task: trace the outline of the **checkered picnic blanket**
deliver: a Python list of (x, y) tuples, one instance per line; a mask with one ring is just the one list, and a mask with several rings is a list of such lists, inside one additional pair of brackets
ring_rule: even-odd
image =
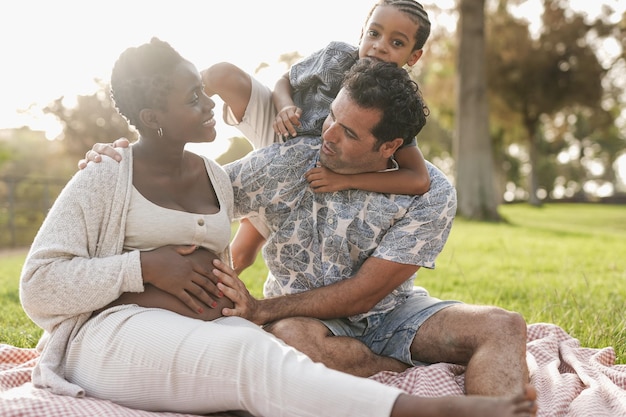
[[(553, 324), (537, 323), (528, 326), (528, 362), (531, 374), (531, 383), (538, 389), (538, 416), (545, 417), (613, 417), (626, 416), (626, 365), (615, 365), (615, 351), (610, 347), (595, 349), (581, 347), (579, 341), (568, 334), (561, 328)], [(34, 388), (30, 382), (31, 371), (39, 357), (35, 349), (24, 349), (0, 344), (0, 416), (11, 417), (198, 417), (189, 414), (167, 413), (156, 413), (126, 408), (105, 400), (59, 396)], [(373, 376), (374, 380), (400, 388), (409, 393), (422, 396), (434, 397), (464, 394), (464, 367), (450, 364), (436, 364), (431, 366), (411, 368), (402, 373), (382, 372)], [(212, 414), (213, 417), (234, 417), (230, 413)]]

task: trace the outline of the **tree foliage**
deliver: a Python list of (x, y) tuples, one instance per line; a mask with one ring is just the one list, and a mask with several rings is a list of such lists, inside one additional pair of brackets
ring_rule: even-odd
[(121, 137), (126, 137), (133, 141), (136, 137), (136, 131), (130, 127), (127, 122), (116, 110), (106, 87), (102, 85), (100, 90), (91, 95), (80, 96), (76, 97), (76, 105), (70, 108), (64, 104), (64, 97), (59, 98), (44, 108), (44, 112), (55, 116), (63, 124), (63, 134), (57, 139), (63, 141), (68, 154), (73, 156), (77, 159), (84, 157), (85, 151), (91, 148), (95, 143), (102, 142), (107, 143)]
[(72, 162), (73, 170), (68, 169), (68, 160), (61, 145), (57, 142), (46, 140), (44, 133), (30, 130), (27, 127), (6, 132), (11, 136), (0, 142), (0, 147), (10, 153), (10, 158), (0, 162), (0, 247), (8, 247), (25, 246), (30, 244), (44, 217), (57, 195), (75, 170), (76, 165), (75, 158)]
[[(487, 52), (487, 62), (489, 85), (492, 101), (497, 104), (493, 120), (507, 130), (513, 121), (523, 128), (523, 138), (510, 136), (504, 139), (509, 143), (525, 143), (529, 181), (527, 187), (529, 202), (537, 206), (541, 203), (539, 189), (552, 190), (560, 170), (557, 161), (558, 156), (573, 146), (584, 148), (585, 143), (598, 143), (615, 123), (614, 112), (603, 109), (603, 99), (607, 96), (604, 82), (607, 70), (600, 62), (596, 51), (600, 34), (612, 33), (601, 19), (588, 23), (584, 15), (575, 13), (562, 1), (545, 0), (540, 32), (536, 38), (531, 35), (527, 22), (515, 18), (504, 8), (499, 8), (488, 24), (489, 44)], [(619, 143), (613, 131), (610, 149), (601, 156), (610, 165), (611, 153)], [(582, 171), (574, 175), (579, 182), (586, 178)], [(520, 133), (519, 129), (514, 129), (510, 132)]]
[[(435, 24), (423, 57), (411, 72), (420, 85), (431, 113), (417, 140), (426, 157), (450, 175), (456, 175), (460, 214), (469, 218), (494, 219), (501, 196), (508, 195), (538, 203), (541, 190), (548, 196), (580, 197), (589, 194), (588, 184), (616, 183), (613, 165), (617, 157), (626, 150), (624, 107), (626, 60), (626, 14), (618, 21), (609, 18), (609, 10), (593, 21), (587, 17), (573, 12), (567, 2), (562, 0), (544, 0), (545, 10), (537, 33), (531, 33), (528, 23), (511, 15), (510, 7), (520, 0), (459, 0), (456, 12), (464, 20), (467, 33), (456, 36)], [(122, 136), (134, 139), (136, 134), (116, 111), (109, 97), (107, 85), (102, 84), (94, 94), (77, 97), (73, 106), (60, 97), (43, 110), (57, 117), (63, 126), (63, 133), (53, 146), (61, 151), (50, 161), (36, 157), (23, 158), (0, 139), (0, 167), (11, 167), (21, 172), (39, 172), (51, 164), (64, 165), (68, 174), (76, 170), (76, 162), (95, 142), (109, 142)], [(470, 68), (469, 75), (479, 75), (485, 70), (488, 93), (461, 83), (461, 70)], [(609, 60), (601, 54), (603, 42), (608, 39), (619, 47), (619, 54)], [(461, 44), (482, 33), (484, 23), (483, 49)], [(282, 54), (279, 60), (288, 66), (302, 57), (296, 52)], [(483, 12), (478, 18), (468, 17), (463, 5), (473, 5), (472, 13)], [(53, 144), (46, 142), (46, 147), (31, 144), (30, 155), (35, 154)], [(440, 8), (429, 5), (429, 12), (435, 10), (431, 20), (437, 23)], [(488, 98), (488, 125), (485, 122), (483, 98)], [(231, 158), (240, 145), (247, 145), (234, 140)], [(457, 87), (460, 94), (458, 102), (453, 92)]]

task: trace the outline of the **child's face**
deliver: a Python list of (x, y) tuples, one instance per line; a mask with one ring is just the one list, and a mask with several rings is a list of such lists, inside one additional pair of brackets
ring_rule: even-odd
[(392, 6), (377, 6), (364, 28), (359, 47), (359, 58), (367, 57), (395, 63), (400, 67), (405, 65), (413, 66), (422, 55), (422, 50), (413, 51), (418, 25), (409, 16)]

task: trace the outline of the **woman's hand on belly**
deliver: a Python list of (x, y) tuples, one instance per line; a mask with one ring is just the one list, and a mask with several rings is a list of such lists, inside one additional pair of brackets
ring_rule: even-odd
[(117, 305), (136, 304), (143, 307), (154, 308), (161, 308), (192, 318), (200, 319), (206, 321), (210, 321), (223, 316), (222, 313), (222, 307), (233, 308), (233, 303), (225, 296), (215, 300), (215, 307), (210, 307), (197, 300), (203, 307), (203, 312), (195, 312), (179, 299), (172, 295), (149, 284), (145, 284), (144, 292), (138, 293), (124, 293), (116, 300), (96, 312), (96, 314), (106, 309)]
[[(124, 293), (116, 300), (96, 312), (96, 314), (112, 306), (126, 304), (136, 304), (140, 306), (166, 309), (188, 317), (209, 321), (222, 316), (222, 307), (233, 308), (234, 306), (230, 299), (220, 293), (216, 286), (217, 279), (212, 273), (214, 259), (219, 259), (215, 254), (203, 248), (195, 249), (191, 247), (169, 246), (151, 251), (148, 256), (143, 256), (149, 252), (142, 253), (142, 271), (150, 275), (150, 283), (144, 278), (144, 292), (138, 293)], [(151, 282), (158, 283), (154, 286)], [(187, 289), (192, 288), (193, 292)]]
[(192, 310), (200, 314), (208, 307), (211, 308), (222, 296), (216, 285), (218, 280), (213, 273), (213, 260), (218, 259), (215, 254), (205, 249), (192, 246), (178, 246), (170, 245), (150, 251), (141, 252), (140, 256), (144, 285), (149, 284), (177, 298)]

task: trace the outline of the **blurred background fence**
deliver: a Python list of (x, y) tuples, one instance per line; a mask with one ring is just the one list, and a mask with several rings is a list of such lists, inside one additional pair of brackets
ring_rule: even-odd
[(0, 248), (12, 248), (30, 245), (46, 214), (63, 187), (67, 180), (63, 179), (24, 177), (0, 177), (0, 194), (4, 197), (0, 206)]

